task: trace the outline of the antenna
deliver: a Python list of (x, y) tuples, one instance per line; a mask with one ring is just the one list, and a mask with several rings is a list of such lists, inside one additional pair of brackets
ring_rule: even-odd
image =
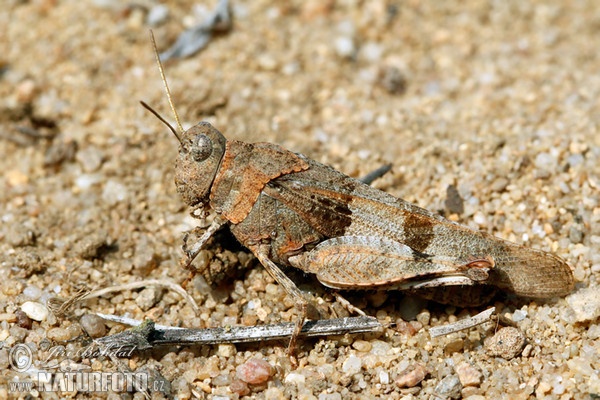
[(156, 111), (153, 108), (143, 101), (140, 101), (141, 105), (149, 111), (162, 122), (169, 128), (181, 144), (181, 138), (180, 136), (170, 123), (167, 121)]
[[(171, 94), (165, 75), (163, 66), (161, 62), (156, 43), (152, 30), (150, 30), (150, 35), (154, 50), (158, 67), (160, 72), (163, 83), (165, 88), (169, 103), (176, 120), (180, 133), (183, 134), (184, 130), (180, 121), (180, 119), (174, 106)], [(149, 108), (146, 107), (149, 111), (153, 112), (157, 116), (159, 115)], [(160, 116), (159, 118), (161, 121), (166, 122)], [(177, 138), (181, 141), (179, 135), (176, 134)], [(172, 131), (174, 129), (171, 127)]]

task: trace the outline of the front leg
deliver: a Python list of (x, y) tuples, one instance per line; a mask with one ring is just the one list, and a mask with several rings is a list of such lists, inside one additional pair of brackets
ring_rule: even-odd
[(293, 364), (296, 364), (295, 355), (297, 340), (307, 316), (309, 303), (302, 291), (300, 291), (294, 282), (288, 277), (281, 270), (274, 262), (269, 259), (269, 245), (265, 244), (258, 244), (260, 245), (250, 246), (249, 248), (268, 272), (286, 291), (293, 298), (300, 313), (299, 317), (296, 321), (296, 325), (288, 346), (287, 351)]
[(228, 221), (219, 216), (216, 216), (211, 224), (197, 241), (189, 248), (187, 244), (187, 234), (184, 238), (184, 244), (183, 248), (186, 258), (184, 267), (191, 272), (188, 277), (181, 285), (185, 288), (195, 275), (196, 271), (191, 268), (191, 264), (215, 232), (219, 230)]

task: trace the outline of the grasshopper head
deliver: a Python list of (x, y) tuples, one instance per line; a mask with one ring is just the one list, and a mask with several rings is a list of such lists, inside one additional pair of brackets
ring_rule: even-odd
[(179, 155), (176, 163), (175, 182), (179, 193), (189, 206), (206, 205), (209, 200), (210, 189), (217, 172), (226, 147), (226, 138), (208, 122), (200, 122), (199, 124), (185, 131), (181, 137)]

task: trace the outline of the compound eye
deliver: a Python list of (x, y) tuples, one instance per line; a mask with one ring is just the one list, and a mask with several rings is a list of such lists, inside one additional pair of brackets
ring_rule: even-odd
[(193, 140), (191, 151), (191, 156), (195, 161), (200, 162), (206, 160), (212, 153), (213, 148), (211, 140), (205, 135), (197, 135)]

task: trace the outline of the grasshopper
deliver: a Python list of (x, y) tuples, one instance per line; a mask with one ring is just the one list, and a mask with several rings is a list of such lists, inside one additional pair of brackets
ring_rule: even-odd
[(213, 222), (196, 243), (186, 250), (189, 265), (218, 229), (227, 224), (238, 241), (251, 251), (270, 274), (296, 301), (302, 311), (289, 347), (292, 351), (307, 313), (307, 300), (291, 279), (282, 272), (280, 265), (295, 267), (312, 274), (324, 285), (332, 289), (403, 290), (454, 287), (460, 292), (473, 288), (480, 294), (495, 288), (524, 297), (547, 298), (566, 295), (573, 289), (574, 281), (571, 269), (564, 260), (550, 253), (518, 245), (450, 221), (436, 214), (349, 177), (325, 165), (271, 143), (247, 143), (228, 139), (209, 123), (201, 122), (187, 130), (183, 129), (173, 105), (162, 67), (158, 61), (165, 88), (179, 127), (179, 133), (148, 106), (143, 104), (169, 127), (181, 145), (175, 168), (175, 184), (184, 202), (196, 211), (212, 211), (215, 215)]

